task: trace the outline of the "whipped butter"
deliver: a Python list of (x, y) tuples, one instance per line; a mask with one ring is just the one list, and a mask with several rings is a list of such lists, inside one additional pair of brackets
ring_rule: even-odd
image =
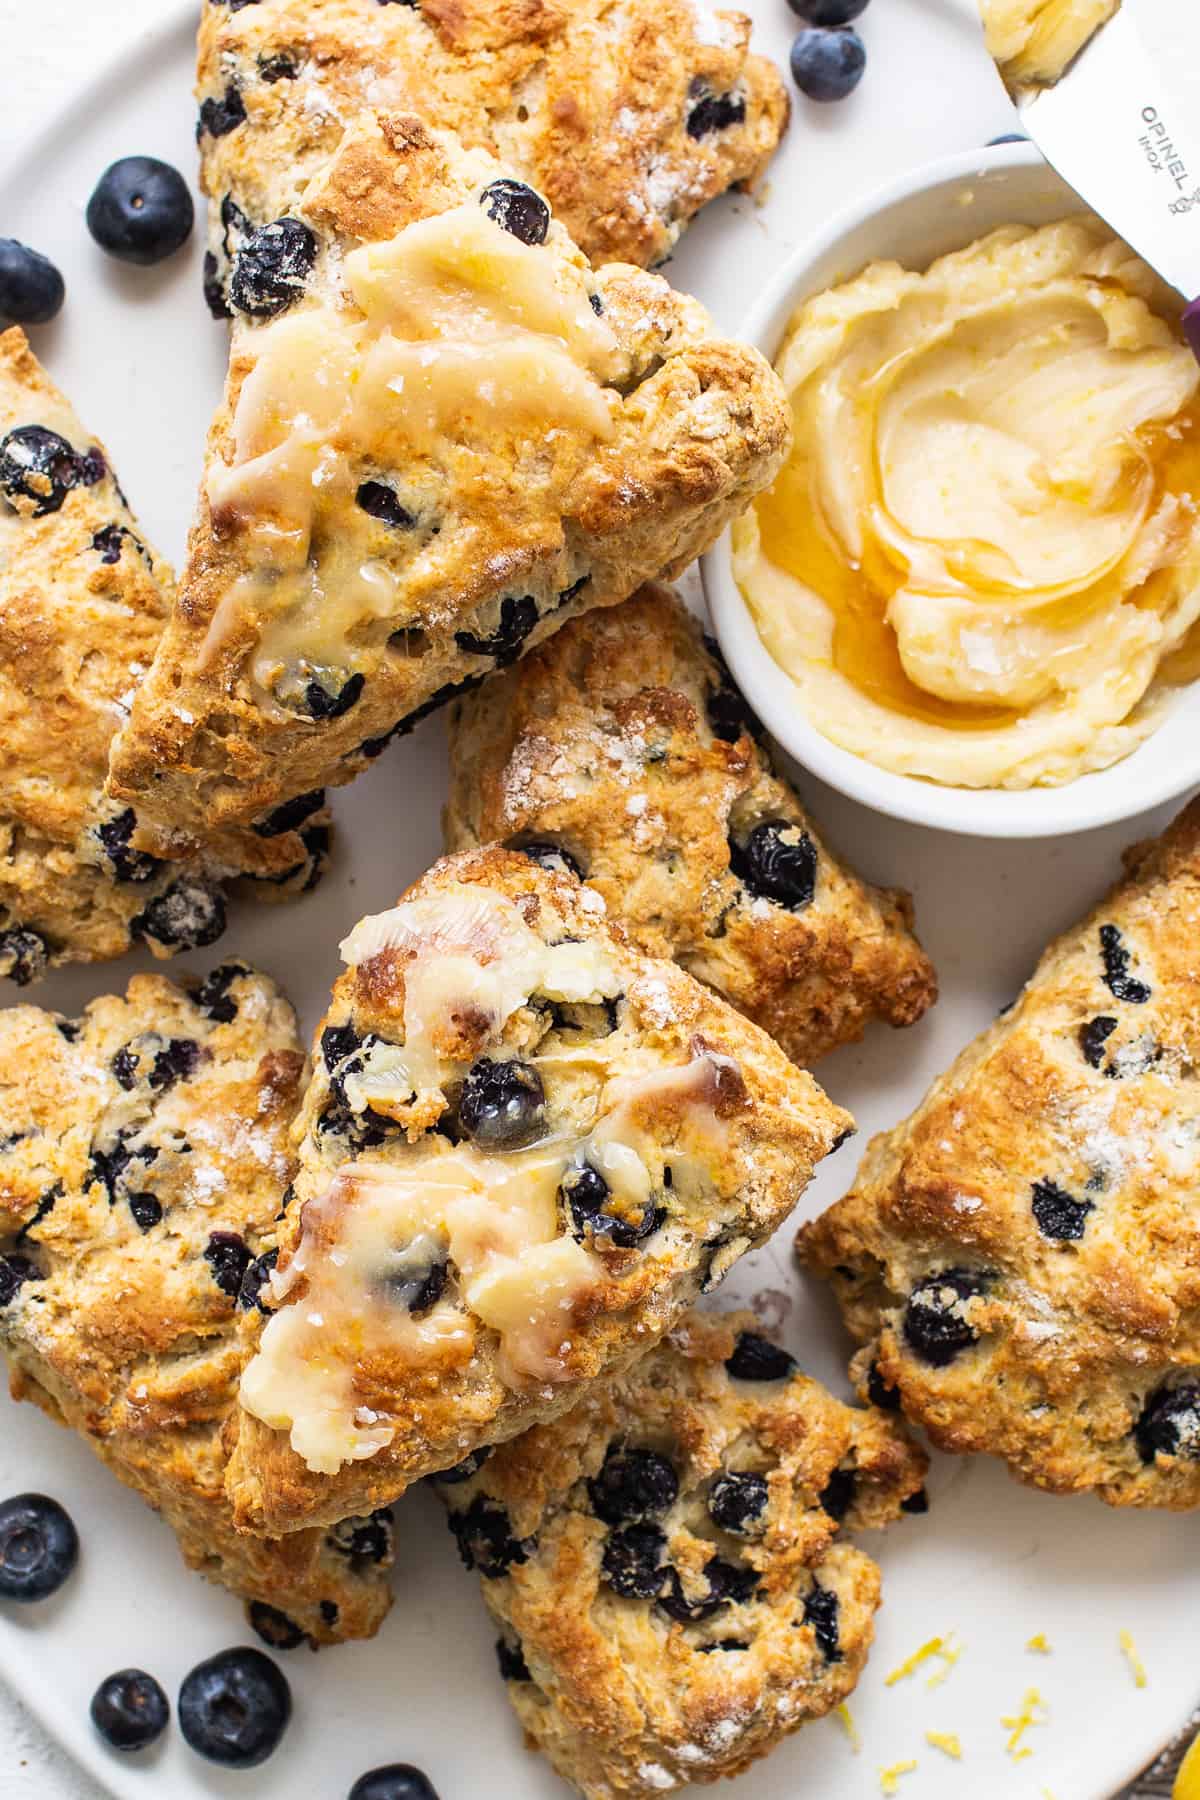
[(1122, 758), (1156, 727), (1200, 613), (1198, 366), (1180, 337), (1178, 304), (1144, 266), (1095, 220), (1079, 216), (1035, 230), (1007, 227), (917, 273), (883, 263), (804, 304), (793, 320), (778, 366), (793, 403), (795, 446), (779, 480), (734, 530), (734, 570), (768, 650), (794, 681), (798, 706), (828, 738), (887, 769), (966, 787), (1017, 787), (1063, 782)]
[(979, 0), (987, 45), (1009, 88), (1019, 93), (1025, 87), (1053, 85), (1100, 27), (1116, 12), (1121, 0)]

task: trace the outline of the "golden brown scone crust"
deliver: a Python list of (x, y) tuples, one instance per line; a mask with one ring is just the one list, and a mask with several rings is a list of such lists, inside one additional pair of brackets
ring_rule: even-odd
[[(427, 444), (413, 445), (400, 423), (375, 446), (335, 443), (317, 503), (327, 509), (310, 565), (335, 586), (331, 562), (355, 545), (353, 564), (383, 570), (393, 585), (387, 605), (374, 600), (313, 652), (340, 710), (307, 717), (309, 701), (258, 688), (252, 672), (264, 627), (278, 625), (277, 534), (264, 536), (274, 499), (213, 508), (205, 485), (177, 607), (114, 752), (112, 793), (177, 830), (250, 825), (295, 795), (351, 780), (395, 733), (587, 608), (616, 603), (651, 574), (676, 572), (692, 560), (774, 475), (791, 429), (781, 385), (758, 353), (716, 335), (703, 309), (642, 270), (612, 264), (594, 275), (560, 226), (552, 222), (545, 248), (528, 248), (550, 293), (572, 295), (596, 329), (586, 296), (595, 294), (613, 338), (614, 386), (597, 387), (612, 435), (596, 441), (570, 421), (546, 433), (517, 418), (458, 415)], [(501, 166), (409, 116), (363, 115), (294, 211), (320, 246), (304, 295), (275, 321), (240, 319), (234, 331), (230, 381), (209, 442), (208, 470), (236, 462), (233, 409), (275, 327), (305, 323), (353, 326), (362, 318), (342, 283), (344, 254), (361, 244), (391, 241), (412, 223), (476, 201)], [(356, 495), (365, 480), (392, 486), (412, 520), (400, 530), (365, 512)]]
[(365, 106), (420, 111), (432, 126), (455, 131), (468, 147), (489, 150), (540, 191), (591, 260), (653, 265), (663, 259), (694, 212), (732, 184), (752, 184), (768, 163), (788, 120), (787, 92), (773, 63), (748, 53), (751, 25), (744, 15), (682, 0), (637, 0), (617, 11), (590, 0), (427, 0), (421, 5), (377, 4), (375, 0), (262, 0), (237, 10), (211, 2), (202, 9), (199, 46), (202, 180), (212, 208), (212, 281), (222, 286), (240, 226), (230, 204), (256, 226), (291, 212), (308, 179), (336, 148), (343, 127)]
[(880, 1410), (845, 1407), (784, 1357), (777, 1379), (737, 1379), (725, 1365), (750, 1335), (761, 1346), (753, 1314), (692, 1315), (621, 1378), (598, 1385), (567, 1415), (504, 1446), (467, 1480), (439, 1484), (464, 1561), (480, 1570), (484, 1598), (502, 1633), (497, 1648), (512, 1704), (528, 1737), (588, 1800), (622, 1800), (737, 1774), (796, 1728), (845, 1701), (860, 1677), (871, 1642), (881, 1583), (874, 1561), (838, 1538), (839, 1528), (884, 1527), (922, 1485), (927, 1459)]
[[(453, 852), (485, 842), (560, 844), (641, 948), (653, 956), (671, 956), (765, 1029), (802, 1065), (859, 1036), (872, 1015), (898, 1026), (912, 1024), (936, 998), (936, 974), (912, 933), (910, 897), (869, 887), (838, 863), (822, 842), (791, 787), (774, 773), (758, 727), (727, 672), (678, 599), (666, 588), (650, 586), (619, 607), (574, 622), (523, 661), (455, 704), (450, 721), (451, 787), (445, 814), (446, 847)], [(813, 877), (797, 886), (794, 906), (755, 890), (744, 850), (757, 826), (782, 824), (786, 841), (807, 843)], [(743, 879), (730, 867), (731, 851), (742, 853)]]
[(1200, 805), (1193, 802), (1161, 839), (1128, 854), (1128, 876), (1083, 923), (1051, 945), (1016, 1004), (958, 1058), (910, 1119), (870, 1145), (853, 1192), (799, 1235), (800, 1258), (832, 1281), (853, 1334), (863, 1345), (855, 1369), (875, 1394), (896, 1387), (907, 1414), (949, 1452), (984, 1451), (1001, 1456), (1020, 1479), (1054, 1492), (1094, 1491), (1111, 1504), (1188, 1508), (1200, 1504), (1200, 1270), (1193, 1226), (1200, 1160), (1200, 963)]
[(9, 1361), (13, 1391), (78, 1431), (121, 1480), (141, 1494), (175, 1530), (187, 1564), (249, 1601), (268, 1606), (318, 1643), (371, 1635), (389, 1605), (390, 1520), (383, 1518), (272, 1541), (238, 1535), (224, 1496), (221, 1429), (234, 1398), (238, 1370), (237, 1297), (242, 1274), (270, 1246), (293, 1159), (288, 1135), (306, 1072), (294, 1015), (273, 982), (231, 962), (186, 989), (155, 975), (134, 977), (125, 996), (96, 999), (76, 1021), (24, 1005), (0, 1012), (0, 1336)]
[[(212, 944), (225, 925), (219, 876), (253, 868), (296, 885), (308, 878), (313, 859), (297, 833), (288, 830), (267, 842), (253, 836), (179, 846), (191, 867), (163, 867), (139, 850), (142, 840), (132, 808), (103, 797), (110, 743), (153, 656), (174, 598), (172, 570), (145, 540), (112, 472), (109, 459), (37, 362), (21, 330), (0, 333), (0, 471), (0, 558), (0, 726), (6, 751), (0, 769), (0, 970), (23, 985), (56, 964), (117, 958), (140, 938), (159, 956)], [(29, 427), (55, 433), (71, 447), (60, 486), (35, 473), (13, 485), (13, 447), (27, 444)], [(279, 886), (254, 882), (255, 892), (275, 899)]]
[[(413, 1481), (569, 1408), (598, 1376), (621, 1368), (655, 1341), (748, 1249), (766, 1240), (795, 1204), (817, 1162), (852, 1124), (765, 1035), (673, 964), (648, 960), (606, 921), (594, 891), (496, 848), (441, 860), (406, 895), (407, 945), (391, 940), (340, 978), (318, 1037), (315, 1073), (298, 1122), (301, 1166), (279, 1244), (286, 1298), (275, 1319), (247, 1318), (248, 1353), (270, 1346), (284, 1374), (298, 1362), (338, 1372), (346, 1413), (386, 1427), (386, 1444), (320, 1473), (293, 1446), (299, 1416), (247, 1411), (248, 1369), (228, 1478), (239, 1524), (255, 1530), (283, 1531), (384, 1505)], [(525, 1304), (507, 1324), (485, 1306), (471, 1260), (493, 1269), (472, 1235), (437, 1208), (464, 1139), (468, 1156), (483, 1155), (485, 1205), (500, 1230), (511, 1208), (523, 1223), (537, 1207), (538, 1231), (512, 1255)], [(406, 983), (425, 996), (438, 958), (461, 967), (459, 917), (482, 911), (471, 968), (441, 993), (438, 1012), (415, 1000), (430, 1029), (408, 1052), (442, 1051), (440, 1085), (401, 1079), (364, 1109), (349, 1074), (384, 1069), (405, 1037)], [(478, 1074), (515, 1060), (540, 1080), (545, 1102), (526, 1161), (464, 1125), (464, 1095)], [(512, 919), (536, 946), (604, 960), (611, 999), (560, 1005), (550, 969), (497, 1007), (487, 986), (528, 952), (499, 934)], [(311, 1271), (356, 1265), (355, 1221), (370, 1218), (375, 1179), (416, 1182), (415, 1223), (370, 1245), (365, 1285), (315, 1288)], [(423, 1247), (419, 1271), (408, 1259), (409, 1290), (436, 1269), (435, 1298), (402, 1304), (388, 1301), (387, 1249), (406, 1257), (412, 1244)], [(604, 1167), (611, 1184), (603, 1213), (588, 1219), (567, 1196), (581, 1164)], [(585, 1263), (583, 1285), (543, 1301), (541, 1250)], [(616, 1130), (636, 1162), (644, 1200), (636, 1206), (603, 1148)]]

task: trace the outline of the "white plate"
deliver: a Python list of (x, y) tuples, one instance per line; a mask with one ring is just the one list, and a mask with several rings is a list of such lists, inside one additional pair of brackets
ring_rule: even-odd
[[(1200, 1520), (1115, 1514), (1090, 1501), (1058, 1502), (1018, 1489), (994, 1466), (938, 1459), (931, 1514), (869, 1541), (884, 1563), (886, 1599), (873, 1660), (852, 1707), (863, 1741), (857, 1757), (833, 1720), (810, 1727), (728, 1791), (744, 1800), (858, 1800), (877, 1791), (877, 1766), (916, 1756), (920, 1768), (901, 1783), (902, 1800), (1101, 1799), (1146, 1762), (1198, 1697), (1194, 1621), (1200, 1602)], [(191, 1800), (252, 1792), (263, 1800), (342, 1800), (358, 1772), (399, 1757), (426, 1768), (445, 1800), (551, 1800), (567, 1791), (522, 1745), (493, 1662), (491, 1629), (430, 1495), (418, 1492), (400, 1506), (396, 1608), (374, 1644), (283, 1658), (297, 1702), (282, 1750), (254, 1776), (225, 1775), (189, 1754), (175, 1729), (148, 1768), (114, 1759), (91, 1735), (86, 1705), (100, 1676), (130, 1662), (151, 1668), (172, 1694), (193, 1662), (248, 1635), (235, 1601), (183, 1571), (168, 1531), (100, 1471), (83, 1446), (27, 1408), (0, 1406), (0, 1493), (38, 1487), (59, 1496), (77, 1519), (84, 1549), (78, 1574), (51, 1603), (0, 1615), (0, 1669), (76, 1756), (115, 1794)], [(199, 301), (198, 250), (158, 273), (121, 272), (86, 239), (81, 212), (96, 175), (117, 154), (154, 152), (192, 169), (190, 81), (192, 6), (177, 5), (140, 51), (69, 107), (0, 181), (0, 230), (27, 238), (61, 260), (70, 287), (67, 311), (37, 345), (92, 427), (107, 440), (136, 507), (167, 550), (180, 555), (208, 412), (218, 392), (224, 340)], [(1112, 874), (1123, 832), (1013, 848), (934, 834), (880, 819), (807, 783), (817, 814), (867, 874), (914, 887), (923, 934), (941, 969), (944, 999), (932, 1018), (902, 1039), (884, 1031), (824, 1064), (824, 1079), (869, 1133), (900, 1118), (959, 1046), (1013, 993), (1048, 934), (1074, 918)], [(877, 0), (863, 22), (872, 63), (860, 93), (841, 110), (801, 108), (762, 209), (740, 198), (717, 207), (690, 235), (671, 272), (732, 325), (787, 251), (837, 206), (896, 169), (1006, 130), (1011, 114), (978, 44), (968, 0)], [(282, 978), (312, 1027), (336, 970), (336, 941), (362, 912), (384, 907), (436, 852), (444, 756), (441, 726), (433, 721), (336, 801), (342, 841), (336, 868), (316, 895), (293, 910), (240, 908), (220, 952), (245, 954)], [(730, 1301), (774, 1290), (787, 1311), (786, 1334), (814, 1373), (840, 1385), (846, 1349), (825, 1294), (802, 1284), (790, 1264), (790, 1228), (726, 1286)], [(966, 1648), (949, 1681), (929, 1692), (920, 1676), (887, 1689), (883, 1676), (929, 1636), (954, 1630)], [(1053, 1710), (1027, 1761), (1008, 1760), (1000, 1721), (1037, 1684)], [(70, 1012), (149, 961), (131, 957), (127, 966), (57, 975), (37, 997)], [(764, 46), (784, 58), (793, 21), (781, 0), (758, 0)], [(838, 1195), (852, 1174), (852, 1148), (831, 1163), (810, 1194), (812, 1212)], [(1149, 1686), (1136, 1690), (1117, 1644), (1120, 1630), (1132, 1631), (1149, 1669)], [(926, 1728), (959, 1731), (967, 1760), (955, 1766), (923, 1742)], [(1048, 1660), (1022, 1648), (1040, 1630), (1055, 1647)]]

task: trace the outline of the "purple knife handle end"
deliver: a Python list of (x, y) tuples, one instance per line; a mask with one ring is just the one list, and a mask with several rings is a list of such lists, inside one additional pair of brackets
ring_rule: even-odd
[(1183, 327), (1188, 343), (1199, 361), (1200, 359), (1200, 299), (1196, 299), (1186, 310), (1183, 316)]

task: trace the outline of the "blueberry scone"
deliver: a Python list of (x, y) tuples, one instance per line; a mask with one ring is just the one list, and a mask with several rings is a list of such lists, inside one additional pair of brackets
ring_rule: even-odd
[(608, 923), (595, 892), (518, 854), (493, 849), (441, 860), (393, 910), (361, 921), (341, 947), (347, 965), (317, 1038), (316, 1070), (300, 1116), (301, 1164), (265, 1306), (253, 1319), (229, 1486), (242, 1525), (275, 1532), (385, 1505), (410, 1483), (566, 1410), (597, 1376), (617, 1370), (652, 1345), (701, 1291), (715, 1285), (743, 1251), (763, 1241), (793, 1206), (817, 1161), (850, 1129), (850, 1121), (765, 1035), (671, 963), (648, 960)]
[(364, 107), (419, 111), (432, 126), (454, 130), (468, 147), (489, 150), (540, 192), (588, 257), (647, 265), (662, 261), (695, 211), (732, 184), (750, 185), (762, 173), (787, 123), (787, 92), (773, 63), (748, 53), (751, 20), (736, 11), (710, 12), (704, 0), (632, 0), (618, 11), (595, 0), (461, 0), (400, 4), (369, 0), (208, 0), (200, 27), (198, 136), (212, 222), (205, 290), (216, 313), (242, 305), (230, 276), (240, 245), (257, 229), (292, 213), (307, 184), (337, 147), (342, 131)]
[(124, 996), (97, 999), (74, 1021), (25, 1005), (0, 1012), (0, 1342), (10, 1362), (13, 1391), (79, 1432), (120, 1479), (140, 1493), (173, 1526), (188, 1564), (246, 1599), (255, 1627), (279, 1645), (371, 1635), (387, 1610), (390, 1521), (383, 1513), (276, 1541), (239, 1535), (224, 1495), (222, 1429), (234, 1402), (239, 1364), (237, 1309), (252, 1307), (273, 1263), (275, 1223), (293, 1164), (289, 1135), (306, 1070), (293, 1013), (272, 983), (238, 963), (227, 963), (185, 989), (160, 977), (136, 976)]
[(959, 1057), (908, 1121), (870, 1145), (853, 1192), (799, 1235), (801, 1259), (831, 1280), (860, 1350), (855, 1366), (865, 1392), (889, 1398), (950, 1452), (985, 1451), (1001, 1456), (1020, 1479), (1053, 1492), (1093, 1490), (1112, 1505), (1200, 1506), (1200, 1279), (1196, 1256), (1195, 1197), (1200, 1166), (1200, 978), (1200, 805), (1193, 804), (1160, 840), (1130, 852), (1127, 879), (1078, 927), (1052, 944), (1016, 1004)]
[(822, 844), (792, 789), (773, 772), (758, 723), (681, 603), (665, 588), (649, 587), (619, 607), (577, 620), (512, 669), (457, 703), (451, 714), (451, 791), (444, 822), (451, 851), (499, 839), (539, 859), (558, 858), (597, 889), (641, 949), (654, 956), (672, 956), (774, 1036), (794, 1059), (806, 1065), (837, 1045), (858, 1038), (872, 1015), (903, 1026), (918, 1019), (937, 994), (933, 970), (912, 933), (909, 896), (870, 888), (842, 867)]
[(650, 273), (614, 264), (594, 274), (539, 195), (507, 175), (496, 161), (403, 115), (361, 117), (291, 213), (245, 243), (232, 277), (247, 306), (234, 331), (230, 382), (213, 430), (200, 509), (177, 607), (113, 755), (113, 794), (148, 817), (194, 829), (253, 826), (362, 770), (394, 734), (548, 636), (578, 612), (625, 598), (648, 575), (686, 565), (775, 472), (790, 430), (780, 383), (758, 353), (716, 336), (705, 312)]
[(571, 1412), (437, 1481), (464, 1561), (479, 1572), (485, 1600), (501, 1631), (496, 1654), (524, 1732), (589, 1800), (624, 1800), (736, 1774), (794, 1730), (845, 1701), (863, 1672), (880, 1598), (879, 1569), (839, 1533), (889, 1524), (907, 1504), (919, 1508), (926, 1459), (882, 1411), (847, 1407), (801, 1373), (789, 1354), (758, 1334), (753, 1316), (694, 1313), (623, 1376), (595, 1386)]
[(25, 985), (55, 963), (113, 959), (139, 939), (163, 956), (212, 944), (225, 928), (225, 906), (218, 875), (255, 867), (266, 877), (260, 890), (272, 898), (280, 885), (307, 881), (324, 850), (325, 827), (314, 819), (306, 836), (288, 825), (268, 840), (251, 833), (228, 843), (177, 841), (171, 851), (186, 860), (167, 866), (143, 849), (134, 809), (103, 797), (110, 743), (154, 654), (172, 603), (173, 576), (133, 519), (107, 457), (42, 370), (19, 329), (0, 333), (0, 726), (6, 751), (0, 767), (0, 972)]

